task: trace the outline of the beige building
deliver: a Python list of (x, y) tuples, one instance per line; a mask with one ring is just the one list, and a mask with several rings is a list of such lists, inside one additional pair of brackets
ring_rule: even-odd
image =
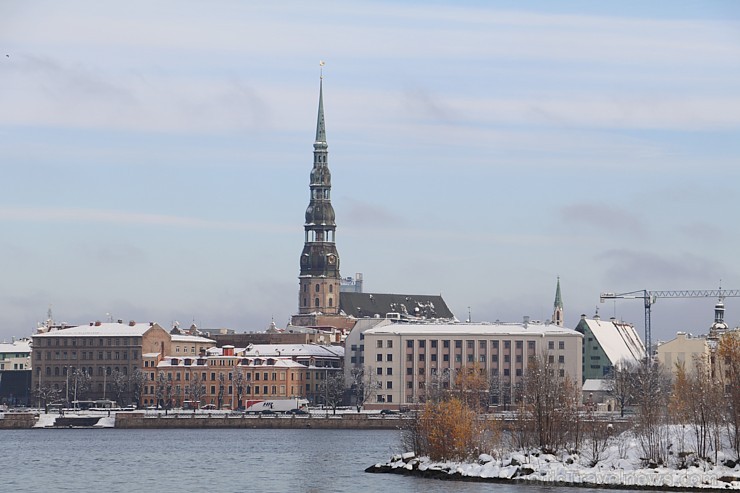
[[(147, 406), (164, 406), (169, 402), (170, 407), (182, 407), (186, 401), (194, 400), (189, 388), (196, 379), (203, 388), (199, 406), (210, 404), (220, 409), (234, 409), (245, 407), (249, 400), (306, 398), (313, 404), (323, 403), (324, 385), (328, 376), (341, 370), (345, 348), (338, 346), (307, 344), (257, 344), (236, 349), (229, 344), (219, 348), (214, 347), (197, 356), (167, 356), (160, 359), (158, 353), (144, 354), (144, 366), (148, 379), (142, 397), (142, 405)], [(161, 385), (160, 372), (169, 392), (157, 389)]]
[(581, 383), (582, 335), (576, 331), (551, 324), (525, 322), (520, 324), (505, 323), (487, 324), (452, 323), (444, 324), (393, 324), (369, 329), (364, 332), (364, 366), (366, 374), (370, 372), (377, 389), (373, 402), (365, 403), (368, 408), (399, 408), (422, 402), (427, 386), (433, 384), (448, 388), (455, 379), (455, 374), (465, 367), (479, 366), (498, 384), (490, 399), (492, 405), (507, 405), (515, 401), (517, 388), (521, 383), (530, 359), (543, 354), (556, 366), (561, 377), (568, 375), (577, 383)]
[(683, 365), (687, 371), (693, 372), (695, 368), (695, 362), (697, 358), (706, 359), (709, 355), (710, 349), (705, 335), (697, 336), (693, 336), (684, 332), (678, 332), (675, 338), (668, 342), (660, 343), (657, 347), (657, 357), (659, 362), (672, 372), (676, 371), (678, 365)]

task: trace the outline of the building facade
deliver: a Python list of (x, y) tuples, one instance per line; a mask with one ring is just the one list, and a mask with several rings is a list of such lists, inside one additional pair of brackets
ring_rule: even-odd
[(19, 340), (13, 340), (9, 343), (4, 342), (0, 343), (0, 404), (13, 406), (20, 405), (28, 405), (31, 391), (31, 342), (28, 338)]
[(364, 366), (366, 374), (370, 373), (377, 390), (372, 403), (365, 404), (369, 408), (398, 408), (421, 403), (432, 385), (447, 388), (454, 384), (456, 374), (465, 368), (477, 367), (481, 371), (485, 371), (492, 384), (490, 405), (507, 406), (517, 400), (517, 390), (521, 384), (531, 358), (545, 356), (557, 369), (559, 378), (568, 376), (580, 385), (582, 377), (581, 365), (582, 335), (574, 330), (550, 324), (524, 322), (520, 324), (499, 323), (495, 324), (391, 324), (364, 331)]
[[(189, 402), (198, 401), (197, 406), (210, 405), (218, 409), (237, 409), (246, 407), (246, 402), (252, 400), (305, 398), (315, 405), (324, 403), (325, 382), (330, 375), (342, 372), (344, 353), (343, 347), (308, 344), (263, 344), (239, 349), (229, 345), (218, 348), (210, 348), (206, 353), (196, 357), (169, 356), (159, 359), (153, 354), (145, 355), (145, 369), (148, 379), (142, 398), (142, 406), (182, 407)], [(197, 394), (192, 391), (194, 384), (202, 388)]]
[[(174, 353), (177, 349), (188, 354), (197, 353), (213, 345), (215, 341), (195, 336), (173, 336), (156, 323), (119, 322), (115, 323), (92, 322), (88, 325), (46, 331), (33, 336), (33, 374), (32, 389), (48, 388), (59, 392), (58, 400), (70, 403), (76, 393), (74, 373), (79, 371), (89, 377), (90, 388), (85, 393), (85, 398), (94, 400), (114, 398), (115, 383), (111, 377), (131, 378), (137, 370), (144, 370), (145, 355), (154, 360), (160, 359), (165, 355)], [(131, 395), (127, 395), (127, 400), (131, 400)]]

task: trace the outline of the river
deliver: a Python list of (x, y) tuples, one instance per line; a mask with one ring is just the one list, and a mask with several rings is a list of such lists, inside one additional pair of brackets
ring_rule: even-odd
[(580, 488), (527, 486), (443, 481), (388, 474), (368, 474), (363, 469), (377, 462), (385, 462), (394, 453), (400, 452), (399, 433), (395, 431), (294, 429), (288, 430), (222, 429), (208, 430), (186, 430), (59, 429), (55, 430), (0, 430), (0, 484), (3, 492), (156, 492), (162, 491), (213, 492), (407, 492), (432, 493), (453, 491), (463, 493), (481, 492), (518, 493), (553, 491), (557, 493), (599, 491)]

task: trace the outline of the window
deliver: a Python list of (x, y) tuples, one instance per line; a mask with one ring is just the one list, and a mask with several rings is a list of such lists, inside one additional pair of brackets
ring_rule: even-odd
[(320, 307), (320, 301), (318, 297), (316, 298), (315, 299), (315, 307)]
[(392, 353), (388, 353), (386, 356), (386, 361), (390, 362), (393, 361), (393, 357)]
[(382, 354), (380, 353), (379, 352), (376, 356), (376, 361), (378, 362), (382, 362)]
[(468, 354), (467, 357), (467, 361), (468, 363), (472, 363), (474, 360), (474, 355), (472, 354)]
[(448, 340), (443, 340), (443, 348), (449, 348), (450, 346), (450, 341)]
[(393, 341), (391, 340), (387, 340), (386, 345), (387, 348), (392, 348), (393, 346)]
[(377, 367), (376, 370), (376, 374), (378, 375), (382, 375), (383, 371), (382, 372), (382, 367)]
[(378, 348), (382, 348), (383, 346), (383, 341), (381, 340), (377, 340), (376, 343), (376, 347)]
[(531, 350), (535, 350), (535, 341), (528, 341), (528, 349)]
[(522, 349), (523, 347), (523, 341), (516, 341), (516, 349)]
[(563, 364), (565, 362), (564, 359), (564, 355), (559, 355), (558, 358), (558, 363)]
[(421, 354), (418, 354), (418, 360), (422, 362), (425, 360), (425, 355), (423, 353), (419, 353)]
[(406, 357), (406, 361), (410, 362), (413, 361), (413, 354), (407, 354)]
[(425, 340), (419, 340), (418, 343), (418, 347), (421, 348), (425, 348)]
[(406, 375), (413, 375), (413, 368), (409, 367), (406, 370)]
[(467, 348), (469, 349), (473, 349), (474, 347), (474, 341), (470, 340), (468, 340), (467, 343)]
[(553, 364), (554, 362), (554, 356), (552, 355), (548, 355), (548, 363)]
[(511, 343), (510, 345), (510, 341), (504, 341), (504, 348), (506, 349), (510, 349)]
[(459, 348), (458, 349), (462, 348), (462, 340), (455, 340), (455, 348)]
[(438, 344), (437, 345), (438, 341), (436, 340), (432, 340), (431, 343), (431, 347), (433, 348), (437, 348)]
[(406, 347), (409, 348), (413, 348), (413, 340), (407, 340), (406, 343)]
[(430, 355), (432, 356), (430, 357), (432, 362), (436, 362), (437, 360), (437, 355), (438, 354), (434, 353)]
[(563, 341), (559, 341), (558, 344), (558, 349), (560, 350), (564, 350), (565, 348), (565, 342)]
[(497, 350), (499, 347), (499, 341), (493, 341), (492, 344), (492, 348)]
[(388, 389), (392, 389), (392, 383), (394, 383), (390, 380), (386, 382), (386, 388)]
[(443, 362), (449, 362), (449, 354), (443, 354)]
[(393, 369), (390, 367), (389, 366), (386, 370), (386, 375), (391, 376), (393, 373)]
[(317, 284), (315, 286), (315, 292), (318, 293), (320, 292), (320, 286), (321, 285)]

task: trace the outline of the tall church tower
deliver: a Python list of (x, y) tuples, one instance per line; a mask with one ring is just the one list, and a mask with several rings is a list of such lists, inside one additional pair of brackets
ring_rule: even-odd
[(560, 281), (558, 276), (554, 305), (554, 310), (551, 322), (556, 325), (562, 327), (564, 323), (564, 312), (562, 298), (561, 294)]
[(299, 293), (299, 314), (312, 314), (335, 315), (339, 313), (340, 274), (339, 269), (340, 262), (335, 243), (335, 213), (330, 200), (331, 184), (331, 176), (328, 166), (328, 146), (326, 140), (323, 103), (323, 75), (320, 80), (320, 88), (316, 134), (313, 155), (313, 168), (310, 175), (310, 201), (306, 210), (304, 227), (305, 235), (304, 245), (300, 260)]

